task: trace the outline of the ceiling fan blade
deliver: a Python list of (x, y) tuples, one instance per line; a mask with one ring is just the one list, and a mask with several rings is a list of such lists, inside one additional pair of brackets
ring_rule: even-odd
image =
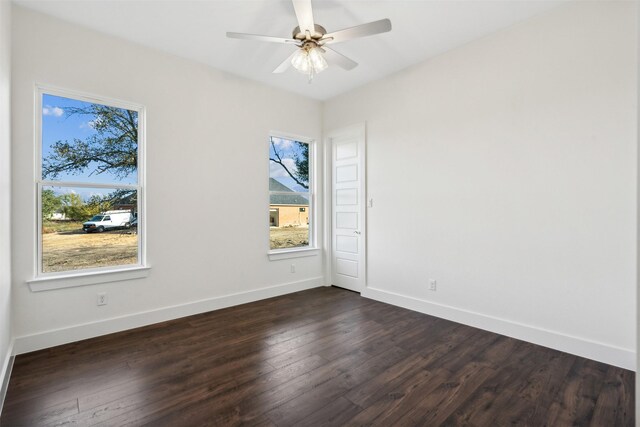
[(227, 32), (226, 35), (229, 39), (230, 38), (259, 41), (278, 43), (297, 43), (298, 41), (293, 39), (289, 39), (269, 36), (262, 35), (258, 35), (243, 33)]
[(293, 57), (297, 52), (297, 50), (296, 50), (281, 63), (272, 73), (282, 73), (286, 71), (291, 65), (291, 61)]
[(326, 34), (321, 40), (327, 40), (326, 43), (338, 43), (356, 38), (363, 37), (386, 32), (390, 31), (392, 28), (390, 19), (384, 19), (372, 22), (356, 26)]
[(333, 63), (346, 70), (350, 70), (356, 67), (358, 64), (354, 61), (332, 49), (326, 46), (322, 47), (325, 51), (324, 55), (326, 60), (330, 63)]
[(304, 33), (308, 30), (312, 36), (315, 32), (315, 28), (312, 10), (311, 0), (293, 0), (293, 4), (296, 16), (298, 21), (299, 27), (301, 32)]

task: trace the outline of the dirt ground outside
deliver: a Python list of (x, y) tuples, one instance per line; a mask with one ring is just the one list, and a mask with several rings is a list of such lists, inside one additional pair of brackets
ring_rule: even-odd
[[(128, 229), (113, 230), (100, 233), (85, 233), (82, 229), (82, 223), (69, 221), (46, 221), (43, 225), (42, 248), (43, 273), (69, 271), (90, 268), (137, 264), (138, 237), (134, 230)], [(290, 248), (309, 245), (309, 227), (270, 227), (270, 249)]]
[(43, 224), (42, 249), (43, 273), (75, 270), (100, 267), (137, 264), (138, 237), (133, 229), (124, 229), (108, 231), (101, 233), (85, 233), (82, 229), (82, 222), (60, 221), (48, 221)]
[(290, 248), (294, 247), (307, 246), (309, 243), (309, 228), (301, 226), (302, 227), (270, 227), (270, 248), (273, 249)]

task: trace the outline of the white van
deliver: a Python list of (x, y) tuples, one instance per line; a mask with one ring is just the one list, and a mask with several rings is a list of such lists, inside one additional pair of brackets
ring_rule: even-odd
[(129, 228), (133, 219), (133, 216), (131, 212), (127, 210), (113, 210), (111, 211), (107, 211), (96, 215), (88, 221), (83, 223), (83, 230), (86, 232), (102, 232), (106, 230), (120, 228)]

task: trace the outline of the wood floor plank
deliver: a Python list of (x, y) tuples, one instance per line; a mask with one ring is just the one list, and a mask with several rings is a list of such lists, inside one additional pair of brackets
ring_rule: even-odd
[(415, 406), (406, 408), (401, 412), (405, 413), (394, 423), (397, 425), (404, 425), (408, 426), (425, 425), (434, 426), (441, 425), (448, 416), (456, 409), (460, 402), (465, 400), (490, 376), (494, 373), (493, 369), (485, 367), (475, 362), (472, 362), (458, 371), (451, 374), (452, 379), (440, 385), (427, 395)]
[(71, 400), (50, 406), (46, 407), (32, 406), (32, 402), (28, 402), (18, 407), (9, 408), (6, 412), (3, 412), (3, 416), (7, 417), (12, 420), (13, 427), (27, 427), (37, 425), (46, 425), (79, 413), (79, 409), (77, 399), (71, 399)]
[(590, 421), (592, 427), (605, 425), (612, 422), (612, 413), (615, 417), (615, 425), (626, 426), (631, 426), (632, 414), (625, 408), (629, 407), (621, 405), (621, 401), (629, 402), (627, 401), (633, 397), (632, 386), (625, 379), (625, 374), (612, 367), (608, 370), (603, 387), (600, 392), (594, 408), (593, 415)]
[(604, 383), (604, 379), (608, 370), (608, 366), (590, 360), (578, 358), (567, 377), (557, 398), (550, 406), (549, 411), (549, 421), (550, 425), (589, 425), (592, 418), (594, 409), (599, 395)]
[(425, 371), (426, 360), (420, 355), (412, 354), (407, 358), (381, 373), (371, 377), (366, 381), (354, 387), (345, 394), (345, 397), (363, 408), (380, 399), (391, 390), (394, 390), (408, 378), (412, 378), (421, 371)]
[(406, 357), (406, 351), (398, 348), (393, 348), (385, 352), (350, 367), (343, 373), (319, 385), (308, 390), (302, 394), (298, 395), (270, 411), (265, 415), (279, 426), (293, 426), (307, 415), (314, 412), (319, 407), (323, 407), (346, 393), (356, 385), (362, 383), (372, 376), (384, 371)]
[(363, 323), (357, 323), (339, 330), (334, 331), (328, 335), (322, 337), (315, 341), (299, 347), (296, 347), (284, 353), (278, 354), (265, 360), (274, 367), (279, 367), (301, 359), (336, 346), (340, 346), (340, 349), (344, 349), (354, 337), (361, 335), (367, 331), (373, 331), (377, 330), (378, 326), (374, 321), (367, 321)]
[(458, 406), (443, 423), (447, 425), (499, 425), (495, 419), (505, 412), (511, 415), (512, 411), (505, 411), (505, 406), (509, 399), (516, 393), (516, 389), (534, 370), (540, 364), (544, 364), (545, 360), (539, 358), (533, 350), (535, 346), (522, 342), (500, 369), (495, 370), (493, 374), (465, 400), (460, 402)]
[(297, 427), (313, 427), (317, 426), (336, 427), (342, 426), (356, 414), (362, 410), (362, 408), (343, 397), (340, 397), (295, 423)]
[[(142, 421), (149, 422), (159, 426), (188, 425), (237, 425), (245, 423), (251, 423), (262, 415), (311, 389), (319, 386), (344, 372), (348, 367), (362, 362), (371, 357), (361, 352), (357, 351), (346, 355), (337, 360), (325, 363), (313, 369), (303, 372), (295, 371), (290, 373), (288, 367), (283, 367), (273, 372), (281, 376), (270, 375), (268, 379), (262, 378), (256, 381), (244, 384), (221, 395), (210, 395), (205, 392), (189, 399), (167, 399), (165, 404), (171, 409), (145, 414), (140, 418), (131, 414), (115, 421), (128, 421), (135, 420), (134, 424), (138, 424)], [(292, 367), (301, 362), (295, 362)]]
[(633, 372), (368, 299), (346, 290), (323, 287), (165, 322), (17, 356), (0, 420), (0, 427), (77, 426), (261, 426), (265, 427), (354, 425), (462, 425), (485, 426), (519, 425), (540, 426), (634, 426), (635, 376)]
[(349, 421), (348, 425), (360, 425), (389, 426), (393, 425), (404, 416), (407, 410), (414, 407), (427, 395), (450, 379), (450, 372), (443, 370), (439, 370), (434, 372), (422, 371), (410, 378), (397, 389), (391, 391), (378, 401), (373, 403), (351, 420)]

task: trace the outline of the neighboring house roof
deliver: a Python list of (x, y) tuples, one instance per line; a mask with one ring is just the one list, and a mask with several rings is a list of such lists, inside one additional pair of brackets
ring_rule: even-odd
[(117, 199), (113, 201), (112, 208), (116, 210), (129, 210), (135, 213), (137, 209), (137, 194), (134, 190), (129, 194), (124, 196)]
[[(307, 199), (297, 194), (285, 195), (287, 194), (271, 194), (270, 197), (270, 205), (285, 205), (308, 206), (309, 202)], [(291, 189), (287, 187), (273, 178), (270, 178), (269, 183), (269, 191), (286, 192), (290, 192), (295, 193)]]

